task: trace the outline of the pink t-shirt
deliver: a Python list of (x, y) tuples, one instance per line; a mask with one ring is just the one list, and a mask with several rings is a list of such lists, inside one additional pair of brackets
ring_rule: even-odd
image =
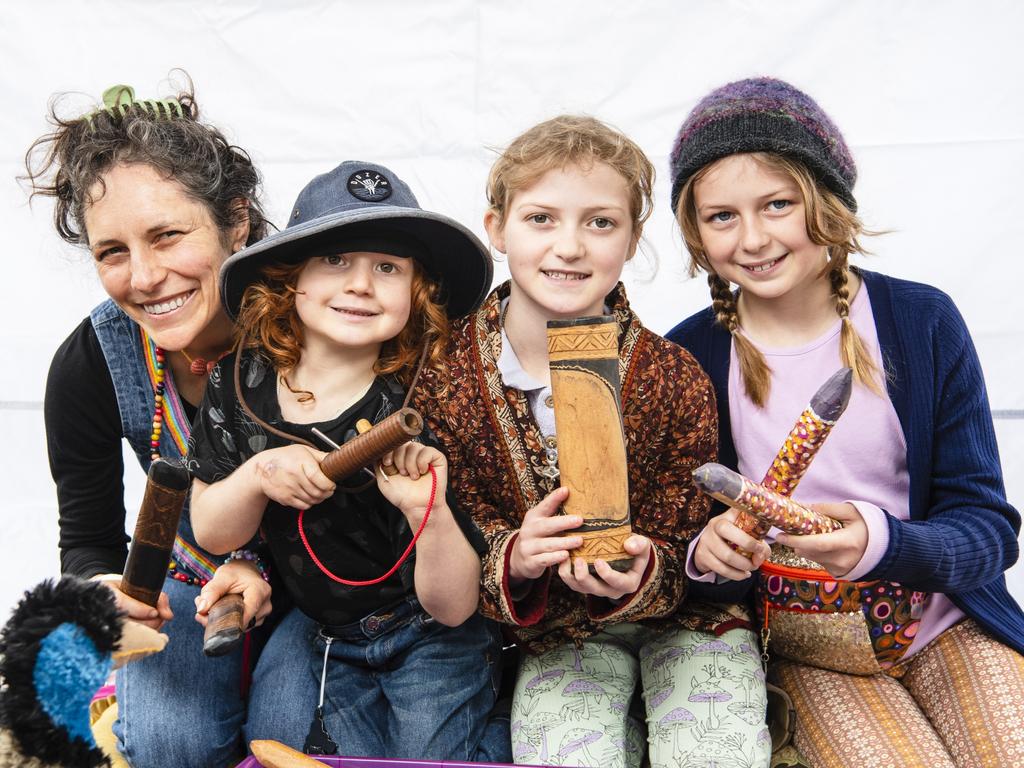
[[(885, 512), (901, 520), (908, 520), (909, 479), (904, 435), (890, 398), (874, 394), (864, 386), (855, 384), (847, 410), (837, 423), (792, 496), (803, 503), (849, 501), (855, 505), (868, 526), (869, 541), (862, 559), (844, 578), (856, 581), (877, 565), (889, 545), (889, 535)], [(732, 435), (739, 461), (739, 472), (753, 480), (761, 481), (795, 422), (821, 384), (841, 366), (840, 343), (841, 321), (820, 337), (798, 348), (772, 349), (757, 344), (772, 371), (771, 391), (765, 409), (758, 408), (746, 397), (734, 346), (731, 352), (729, 383), (729, 404)], [(928, 600), (914, 640), (904, 659), (961, 619), (964, 614), (942, 594), (931, 594)], [(866, 290), (862, 286), (851, 304), (850, 318), (880, 369), (882, 365), (874, 319)], [(714, 581), (714, 574), (699, 574), (692, 562), (693, 542), (687, 572), (701, 581)], [(768, 542), (775, 540), (773, 529)]]

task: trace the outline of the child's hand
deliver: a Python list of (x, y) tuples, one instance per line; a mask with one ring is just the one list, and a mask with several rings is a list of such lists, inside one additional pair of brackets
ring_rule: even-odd
[(558, 568), (559, 577), (572, 589), (578, 592), (616, 600), (637, 590), (650, 559), (652, 546), (651, 541), (645, 537), (634, 534), (627, 539), (623, 546), (626, 552), (633, 556), (633, 563), (628, 571), (621, 573), (614, 570), (602, 559), (595, 560), (594, 566), (597, 576), (592, 575), (584, 558), (578, 557), (574, 561), (566, 560)]
[(327, 499), (334, 492), (336, 485), (320, 470), (319, 463), (327, 453), (297, 444), (263, 451), (251, 459), (257, 483), (262, 493), (270, 499), (280, 504), (300, 510), (304, 510)]
[[(710, 520), (701, 535), (694, 551), (694, 566), (703, 573), (713, 572), (724, 578), (734, 580), (744, 580), (750, 577), (753, 570), (757, 569), (771, 553), (769, 545), (750, 536), (734, 524), (739, 511), (730, 507), (727, 511)], [(752, 553), (752, 557), (748, 558), (731, 547), (729, 543), (737, 545), (741, 549)]]
[(821, 503), (810, 505), (812, 509), (842, 522), (844, 528), (827, 533), (808, 535), (779, 534), (776, 541), (791, 548), (799, 555), (817, 562), (836, 578), (840, 578), (851, 571), (862, 559), (868, 543), (868, 531), (867, 526), (856, 507), (849, 503)]
[(558, 515), (558, 510), (570, 494), (567, 488), (559, 487), (526, 513), (510, 555), (510, 579), (518, 582), (539, 578), (548, 567), (557, 565), (569, 559), (569, 550), (582, 546), (582, 536), (560, 536), (562, 532), (578, 527), (583, 523), (579, 515)]
[(381, 467), (393, 466), (398, 474), (388, 476), (379, 468), (376, 474), (378, 486), (385, 498), (405, 515), (414, 531), (418, 528), (426, 511), (432, 485), (429, 469), (433, 467), (437, 480), (434, 501), (435, 508), (446, 504), (445, 499), (447, 479), (447, 462), (445, 457), (438, 449), (414, 442), (408, 442), (381, 458)]
[(209, 609), (221, 598), (228, 594), (241, 594), (243, 599), (243, 627), (247, 630), (262, 624), (272, 609), (270, 585), (265, 581), (254, 563), (242, 560), (233, 560), (218, 567), (213, 577), (202, 589), (199, 595), (195, 598), (196, 611), (195, 620), (206, 627)]

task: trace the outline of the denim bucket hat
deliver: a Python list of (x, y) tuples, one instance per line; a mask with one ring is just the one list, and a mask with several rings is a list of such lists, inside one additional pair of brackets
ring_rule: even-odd
[(225, 309), (231, 318), (236, 318), (245, 289), (258, 279), (261, 268), (269, 264), (297, 263), (309, 257), (336, 252), (338, 247), (347, 247), (351, 250), (375, 250), (416, 258), (430, 277), (440, 283), (448, 317), (453, 318), (464, 316), (477, 308), (489, 290), (492, 277), (492, 261), (486, 248), (468, 228), (445, 216), (422, 209), (408, 185), (389, 169), (373, 163), (346, 161), (331, 171), (316, 177), (300, 192), (285, 228), (233, 254), (221, 267), (221, 293)]

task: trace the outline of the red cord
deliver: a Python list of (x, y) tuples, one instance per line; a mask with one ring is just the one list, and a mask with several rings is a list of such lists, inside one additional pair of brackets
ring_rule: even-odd
[(385, 574), (374, 579), (362, 581), (347, 580), (336, 575), (326, 568), (313, 552), (305, 533), (303, 525), (304, 510), (299, 510), (298, 521), (298, 531), (307, 553), (322, 573), (334, 581), (349, 586), (367, 586), (377, 584), (384, 581), (394, 574), (407, 559), (413, 550), (429, 518), (430, 512), (434, 504), (437, 487), (437, 477), (433, 466), (429, 467), (432, 481), (432, 486), (425, 513), (422, 521), (412, 540), (398, 560)]

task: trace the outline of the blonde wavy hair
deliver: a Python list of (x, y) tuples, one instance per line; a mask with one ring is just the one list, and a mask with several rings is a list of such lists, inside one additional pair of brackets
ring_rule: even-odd
[[(821, 275), (829, 280), (837, 314), (842, 320), (840, 343), (842, 363), (853, 370), (854, 379), (876, 394), (882, 395), (881, 375), (866, 346), (850, 320), (849, 271), (848, 257), (853, 253), (866, 253), (859, 240), (859, 236), (878, 234), (866, 229), (860, 219), (831, 191), (816, 182), (809, 169), (799, 161), (773, 153), (757, 152), (750, 156), (767, 170), (784, 174), (796, 184), (803, 199), (807, 232), (810, 241), (827, 249), (828, 262)], [(709, 261), (700, 236), (694, 192), (695, 185), (715, 167), (717, 161), (708, 164), (690, 177), (682, 188), (675, 213), (690, 257), (689, 272), (692, 277), (700, 271), (706, 272), (716, 321), (732, 335), (747, 396), (758, 406), (764, 408), (770, 389), (770, 369), (763, 355), (742, 332), (737, 302), (728, 282), (715, 273)]]
[(516, 137), (502, 153), (491, 168), (487, 183), (487, 197), (489, 205), (499, 224), (504, 224), (509, 203), (516, 192), (531, 185), (550, 170), (575, 165), (588, 169), (596, 162), (606, 163), (625, 179), (630, 193), (630, 210), (634, 242), (640, 239), (643, 227), (652, 210), (652, 192), (655, 175), (654, 167), (639, 146), (619, 131), (592, 117), (581, 115), (561, 115), (538, 124)]
[[(261, 278), (244, 289), (236, 324), (236, 340), (251, 348), (262, 348), (291, 392), (300, 395), (299, 402), (307, 402), (316, 398), (312, 392), (293, 389), (287, 378), (301, 358), (304, 337), (302, 324), (296, 309), (297, 281), (308, 259), (297, 264), (272, 264), (261, 269)], [(427, 365), (437, 365), (442, 359), (450, 328), (445, 308), (439, 300), (440, 286), (427, 275), (419, 262), (412, 258), (413, 269), (409, 320), (398, 335), (383, 344), (380, 355), (373, 368), (377, 375), (393, 375), (406, 387), (410, 386), (423, 348), (427, 345)]]

